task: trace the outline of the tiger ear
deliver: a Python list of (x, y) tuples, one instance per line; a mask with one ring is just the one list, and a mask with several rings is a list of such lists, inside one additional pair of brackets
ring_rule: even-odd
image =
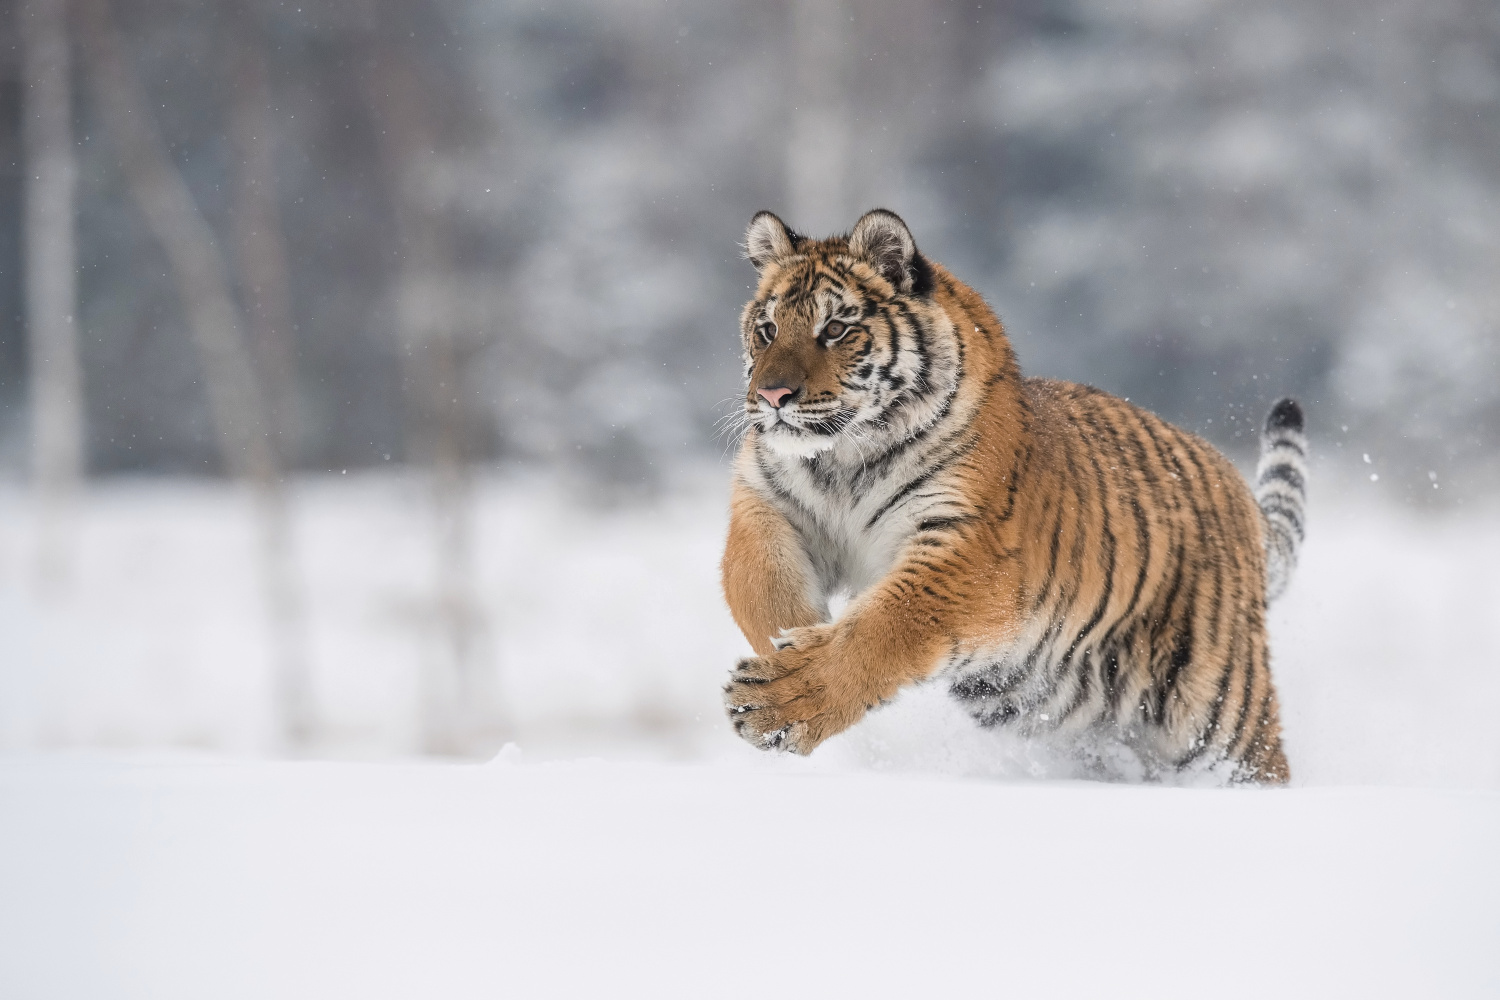
[(774, 214), (768, 211), (761, 211), (753, 217), (745, 235), (746, 256), (760, 273), (771, 263), (792, 254), (801, 238), (792, 231)]
[(911, 293), (916, 277), (914, 264), (917, 257), (917, 250), (913, 237), (903, 220), (894, 213), (884, 209), (875, 209), (862, 216), (849, 236), (849, 248), (851, 253), (866, 260), (901, 293)]

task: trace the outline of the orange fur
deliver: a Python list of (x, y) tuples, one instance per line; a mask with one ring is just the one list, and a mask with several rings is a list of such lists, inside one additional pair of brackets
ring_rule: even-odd
[[(748, 239), (762, 279), (744, 314), (749, 427), (737, 462), (723, 575), (727, 603), (758, 656), (741, 661), (726, 688), (726, 705), (738, 732), (753, 743), (807, 753), (909, 684), (943, 674), (980, 722), (1056, 739), (1108, 731), (1160, 769), (1228, 762), (1238, 777), (1277, 783), (1288, 778), (1265, 640), (1265, 543), (1261, 509), (1244, 480), (1213, 446), (1122, 400), (1086, 386), (1022, 377), (1001, 323), (977, 293), (919, 254), (899, 218), (880, 212), (867, 214), (850, 236), (814, 241), (798, 238), (773, 217), (757, 216)], [(757, 392), (768, 386), (796, 388), (784, 410), (772, 410)], [(827, 622), (827, 596), (841, 589), (855, 591), (844, 615)]]

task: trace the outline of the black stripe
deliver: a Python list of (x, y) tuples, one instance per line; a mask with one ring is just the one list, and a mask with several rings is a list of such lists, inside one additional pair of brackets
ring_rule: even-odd
[(865, 526), (867, 532), (895, 505), (913, 491), (928, 481), (941, 470), (937, 468), (931, 468), (909, 481), (899, 490), (886, 501), (884, 505), (870, 518)]
[(984, 728), (993, 728), (1001, 724), (1012, 721), (1019, 716), (1019, 709), (1011, 703), (1004, 703), (994, 711), (976, 719), (977, 724)]
[(844, 408), (835, 411), (832, 416), (819, 420), (808, 421), (800, 429), (807, 433), (825, 436), (834, 436), (846, 429), (856, 415), (856, 411)]
[(1166, 715), (1167, 703), (1181, 673), (1190, 664), (1193, 653), (1193, 629), (1190, 617), (1184, 628), (1179, 631), (1174, 644), (1166, 674), (1157, 691), (1154, 719), (1161, 725), (1166, 725)]
[[(1020, 673), (1030, 677), (1038, 662), (1043, 661), (1043, 654), (1050, 649), (1061, 635), (1066, 622), (1065, 608), (1068, 602), (1065, 598), (1054, 608), (1052, 617), (1038, 642), (1027, 651)], [(1049, 654), (1045, 659), (1050, 662), (1051, 658)]]
[(1288, 526), (1295, 532), (1297, 541), (1301, 541), (1305, 536), (1301, 515), (1301, 511), (1282, 504), (1261, 506), (1261, 510), (1268, 520), (1274, 517), (1288, 522)]
[(1095, 472), (1101, 521), (1100, 527), (1107, 559), (1104, 575), (1103, 591), (1087, 622), (1079, 632), (1062, 658), (1061, 666), (1069, 663), (1086, 638), (1103, 618), (1113, 594), (1117, 542), (1112, 530), (1108, 507), (1108, 499), (1103, 471), (1091, 449), (1086, 449)]
[(1233, 732), (1234, 737), (1228, 744), (1232, 751), (1245, 736), (1245, 728), (1258, 669), (1262, 666), (1260, 658), (1257, 654), (1256, 630), (1251, 627), (1254, 623), (1246, 622), (1244, 641), (1250, 646), (1247, 651), (1246, 680), (1242, 701)]
[(1226, 545), (1227, 537), (1220, 512), (1222, 504), (1214, 501), (1213, 488), (1193, 438), (1183, 435), (1184, 451), (1193, 465), (1205, 495), (1206, 505), (1213, 522), (1214, 532), (1212, 536), (1199, 539), (1205, 550), (1208, 568), (1213, 578), (1214, 588), (1208, 616), (1209, 629), (1208, 642), (1210, 646), (1217, 646), (1220, 634), (1220, 625), (1224, 611), (1224, 576), (1227, 569), (1226, 562), (1235, 569), (1239, 568), (1238, 554), (1234, 547)]
[(769, 467), (759, 447), (758, 439), (754, 453), (757, 466), (762, 475), (763, 479), (776, 498), (782, 501), (806, 518), (812, 521), (816, 521), (815, 515), (803, 505), (797, 497), (781, 484), (773, 469)]
[(1230, 665), (1226, 664), (1220, 675), (1217, 696), (1212, 703), (1209, 720), (1201, 730), (1198, 741), (1185, 755), (1177, 760), (1174, 765), (1179, 770), (1185, 768), (1209, 749), (1212, 737), (1217, 730), (1223, 703), (1228, 691), (1232, 671)]
[(1079, 661), (1079, 667), (1075, 673), (1076, 681), (1076, 688), (1074, 696), (1070, 703), (1057, 713), (1051, 721), (1058, 727), (1077, 712), (1087, 700), (1092, 690), (1094, 663), (1089, 650), (1085, 650)]
[(919, 361), (917, 371), (911, 382), (912, 388), (917, 392), (924, 394), (930, 389), (931, 360), (927, 334), (923, 324), (919, 320), (914, 318), (912, 322), (914, 338), (913, 352), (917, 354)]
[(900, 359), (902, 354), (902, 346), (901, 342), (902, 332), (901, 326), (895, 321), (899, 318), (905, 319), (898, 313), (893, 316), (889, 308), (883, 308), (882, 313), (890, 333), (890, 339), (888, 345), (890, 356), (886, 364), (877, 366), (876, 373), (879, 383), (888, 388), (898, 388), (892, 375), (893, 369)]
[(1264, 485), (1270, 482), (1278, 480), (1286, 483), (1293, 489), (1300, 493), (1305, 492), (1305, 485), (1303, 477), (1294, 465), (1286, 463), (1269, 466), (1259, 477), (1256, 485)]
[(958, 516), (945, 516), (933, 517), (925, 519), (918, 524), (917, 529), (920, 532), (943, 530), (952, 527), (970, 522), (974, 519), (974, 515), (962, 515)]
[[(1050, 546), (1049, 567), (1034, 597), (1031, 609), (1031, 613), (1033, 617), (1038, 613), (1051, 594), (1056, 577), (1056, 573), (1060, 549), (1063, 507), (1060, 503), (1056, 509), (1056, 513)], [(1041, 513), (1043, 517), (1051, 504), (1050, 500), (1044, 500)]]
[(1299, 456), (1306, 458), (1306, 449), (1299, 435), (1297, 437), (1287, 436), (1282, 436), (1269, 439), (1266, 445), (1262, 449), (1262, 454), (1270, 454), (1279, 449), (1286, 449), (1294, 452)]
[[(866, 460), (861, 481), (871, 484), (883, 478), (897, 458), (920, 444), (943, 424), (951, 413), (953, 403), (957, 395), (957, 387), (964, 374), (961, 368), (953, 389), (947, 393), (933, 418), (926, 424), (908, 437), (904, 437), (894, 442), (883, 452)], [(905, 398), (898, 398), (880, 412), (875, 419), (881, 421), (886, 420), (892, 410)], [(962, 434), (968, 430), (967, 424), (948, 433), (949, 438)]]
[[(1134, 516), (1136, 531), (1139, 566), (1131, 596), (1123, 612), (1115, 618), (1097, 645), (1103, 647), (1109, 643), (1117, 629), (1132, 618), (1145, 585), (1148, 573), (1150, 559), (1149, 538), (1149, 525), (1138, 499), (1133, 492), (1129, 502)], [(1117, 429), (1107, 413), (1101, 412), (1103, 427), (1121, 455), (1126, 454)], [(1099, 433), (1099, 426), (1091, 417), (1086, 421), (1095, 433)]]

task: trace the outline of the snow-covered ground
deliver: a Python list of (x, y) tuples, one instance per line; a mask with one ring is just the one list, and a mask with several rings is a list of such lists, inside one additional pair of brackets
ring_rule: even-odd
[[(614, 759), (705, 760), (740, 754), (722, 718), (718, 690), (727, 670), (747, 649), (720, 598), (716, 570), (724, 532), (725, 473), (710, 469), (686, 479), (659, 504), (608, 509), (585, 506), (551, 482), (518, 477), (482, 481), (478, 491), (477, 588), (485, 629), (480, 658), (494, 673), (502, 711), (498, 737), (518, 742), (534, 761), (600, 753)], [(271, 750), (270, 649), (257, 582), (248, 503), (222, 484), (146, 481), (98, 486), (80, 507), (71, 586), (48, 597), (33, 587), (29, 505), (19, 492), (0, 492), (0, 749), (179, 747), (242, 755)], [(1500, 789), (1500, 734), (1492, 709), (1500, 700), (1500, 651), (1493, 634), (1500, 605), (1500, 518), (1493, 510), (1440, 517), (1325, 500), (1315, 491), (1304, 558), (1288, 594), (1272, 610), (1273, 669), (1279, 685), (1294, 776), (1300, 784), (1397, 784)], [(423, 484), (417, 478), (370, 475), (305, 482), (296, 487), (299, 551), (307, 582), (314, 684), (321, 724), (315, 755), (365, 759), (407, 756), (418, 747), (419, 680), (440, 650), (432, 607), (430, 523)], [(820, 757), (854, 766), (996, 776), (1068, 777), (1067, 767), (1003, 736), (977, 732), (938, 689), (916, 690), (820, 750)]]
[(1276, 791), (1133, 787), (1071, 781), (1068, 764), (1003, 735), (976, 731), (936, 688), (913, 691), (804, 760), (757, 754), (730, 736), (717, 700), (723, 674), (744, 648), (717, 594), (716, 567), (723, 528), (723, 474), (705, 473), (651, 507), (589, 508), (547, 482), (511, 477), (481, 484), (477, 552), (486, 643), (511, 748), (490, 764), (414, 761), (420, 676), (436, 654), (428, 525), (421, 482), (396, 476), (343, 477), (297, 485), (299, 548), (308, 583), (320, 735), (313, 753), (346, 763), (271, 762), (270, 659), (245, 500), (221, 485), (119, 482), (95, 489), (79, 507), (71, 583), (48, 594), (33, 586), (31, 516), (23, 494), (0, 492), (0, 889), (0, 997), (631, 996), (985, 994), (1025, 996), (1500, 996), (1500, 987), (1500, 655), (1489, 633), (1500, 605), (1500, 520), (1488, 512), (1434, 517), (1316, 500), (1302, 568), (1272, 617), (1274, 669), (1281, 692), (1295, 787)]
[(1492, 793), (1423, 789), (1204, 790), (821, 772), (786, 757), (754, 766), (587, 762), (542, 764), (165, 763), (49, 757), (0, 763), (0, 989), (5, 998), (227, 998), (959, 996), (1048, 997), (1495, 997), (1500, 981), (1500, 798)]

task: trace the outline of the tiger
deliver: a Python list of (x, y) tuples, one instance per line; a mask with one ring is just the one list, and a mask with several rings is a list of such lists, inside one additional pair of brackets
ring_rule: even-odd
[[(1264, 424), (1254, 490), (1217, 448), (1136, 405), (1091, 386), (1023, 375), (999, 318), (979, 294), (921, 252), (900, 216), (880, 208), (864, 214), (847, 234), (816, 240), (797, 233), (770, 211), (753, 216), (743, 243), (759, 282), (741, 317), (745, 385), (742, 439), (733, 465), (728, 532), (721, 567), (724, 599), (755, 655), (739, 660), (723, 690), (731, 728), (752, 746), (806, 755), (908, 686), (938, 679), (976, 722), (1069, 748), (1100, 738), (1131, 750), (1151, 780), (1201, 770), (1235, 783), (1285, 784), (1290, 776), (1268, 656), (1266, 608), (1286, 588), (1304, 536), (1307, 443), (1301, 406), (1290, 397), (1274, 403)], [(848, 599), (833, 618), (830, 599)]]

